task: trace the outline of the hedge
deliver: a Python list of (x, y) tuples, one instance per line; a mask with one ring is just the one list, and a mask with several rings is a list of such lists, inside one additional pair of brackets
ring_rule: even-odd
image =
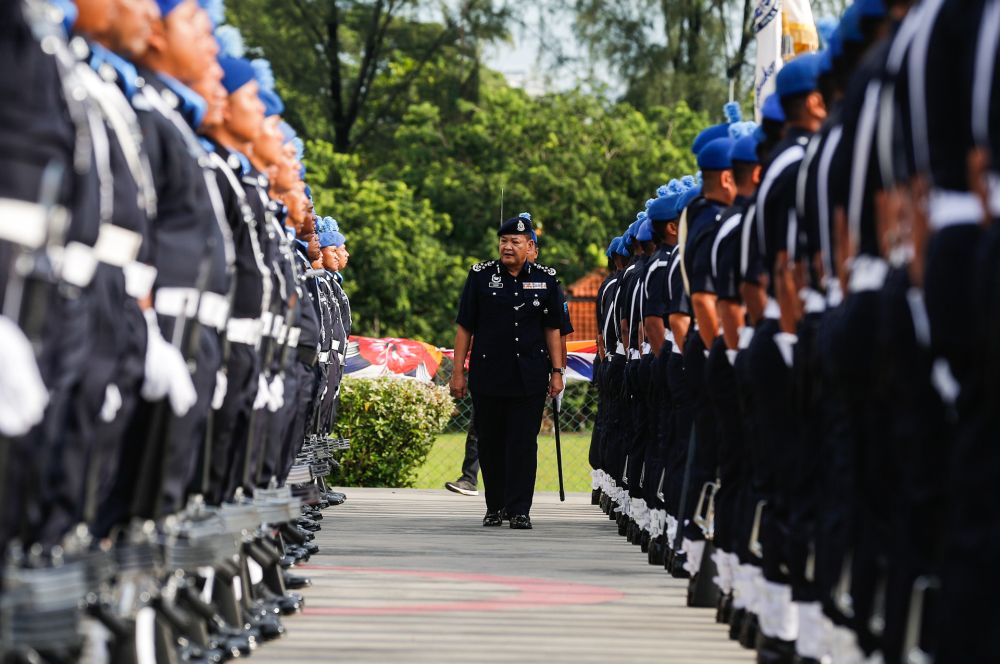
[(424, 462), (438, 434), (442, 431), (452, 415), (454, 404), (447, 388), (418, 381), (394, 378), (360, 379), (345, 378), (341, 386), (340, 406), (334, 435), (351, 439), (351, 446), (340, 458), (342, 469), (336, 483), (346, 486), (412, 487), (416, 471)]

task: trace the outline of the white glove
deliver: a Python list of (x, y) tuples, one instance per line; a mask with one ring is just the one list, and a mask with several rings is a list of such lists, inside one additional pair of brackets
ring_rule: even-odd
[(278, 374), (272, 381), (270, 387), (270, 395), (271, 397), (268, 404), (268, 408), (271, 413), (276, 412), (281, 409), (284, 404), (284, 383), (282, 375)]
[(228, 381), (227, 374), (221, 368), (217, 373), (216, 387), (214, 392), (211, 406), (213, 410), (219, 410), (222, 406), (228, 390)]
[(21, 329), (9, 319), (0, 315), (0, 366), (4, 367), (0, 374), (0, 433), (11, 437), (23, 435), (42, 420), (49, 398), (47, 390), (42, 380), (31, 345)]
[(117, 415), (123, 403), (122, 397), (119, 389), (116, 384), (110, 383), (106, 388), (105, 398), (99, 415), (102, 422), (109, 423), (113, 422)]
[(160, 332), (155, 311), (150, 309), (144, 312), (148, 331), (147, 348), (145, 362), (145, 376), (140, 395), (146, 400), (152, 402), (168, 397), (173, 411), (178, 417), (184, 416), (197, 401), (197, 394), (185, 361), (179, 350), (165, 341)]
[(267, 407), (271, 398), (269, 386), (263, 372), (258, 377), (258, 390), (253, 405), (253, 410), (258, 410)]

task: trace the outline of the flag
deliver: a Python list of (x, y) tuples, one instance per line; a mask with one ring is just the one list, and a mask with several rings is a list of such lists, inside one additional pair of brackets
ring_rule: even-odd
[(760, 110), (764, 100), (774, 89), (774, 79), (782, 64), (782, 0), (756, 0), (753, 23), (757, 51), (756, 56), (754, 84), (755, 110), (756, 121), (760, 122), (761, 116)]
[(817, 51), (819, 47), (819, 38), (810, 5), (808, 0), (783, 0), (782, 12), (781, 41), (781, 53), (783, 60), (787, 61), (801, 53)]

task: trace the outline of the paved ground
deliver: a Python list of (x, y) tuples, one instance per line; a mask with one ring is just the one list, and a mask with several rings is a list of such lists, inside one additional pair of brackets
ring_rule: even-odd
[(532, 532), (482, 528), (483, 498), (467, 498), (441, 490), (350, 489), (348, 503), (328, 511), (317, 539), (322, 551), (301, 570), (312, 578), (315, 585), (306, 591), (306, 613), (286, 620), (287, 636), (260, 649), (251, 659), (259, 664), (293, 662), (654, 662), (674, 664), (753, 661), (751, 654), (726, 638), (724, 628), (714, 623), (714, 611), (684, 607), (686, 584), (647, 564), (643, 554), (617, 535), (612, 523), (582, 494), (572, 494), (561, 505), (556, 494), (536, 494)]

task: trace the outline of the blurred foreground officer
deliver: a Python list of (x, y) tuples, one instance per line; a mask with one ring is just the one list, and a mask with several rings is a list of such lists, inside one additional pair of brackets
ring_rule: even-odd
[(500, 526), (507, 515), (512, 529), (531, 529), (530, 513), (537, 463), (537, 440), (546, 394), (553, 397), (562, 391), (564, 368), (561, 363), (562, 296), (553, 270), (526, 261), (531, 245), (532, 221), (519, 217), (504, 221), (498, 230), (500, 259), (475, 264), (471, 269), (460, 300), (455, 345), (456, 367), (451, 380), (451, 395), (460, 399), (468, 392), (461, 362), (475, 342), (470, 363), (470, 382), (487, 505), (483, 526)]

